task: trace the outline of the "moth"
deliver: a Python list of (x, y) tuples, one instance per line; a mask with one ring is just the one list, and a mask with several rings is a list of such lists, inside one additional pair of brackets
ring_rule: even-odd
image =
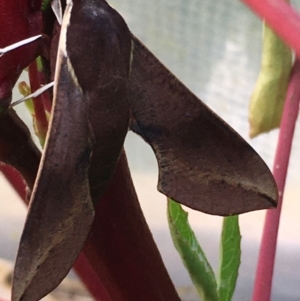
[(275, 207), (277, 203), (277, 191), (275, 182), (267, 166), (252, 148), (231, 128), (215, 114), (166, 69), (138, 39), (132, 35), (122, 17), (103, 0), (68, 0), (62, 23), (55, 72), (52, 112), (44, 150), (32, 193), (29, 210), (18, 252), (14, 274), (12, 300), (32, 301), (40, 299), (58, 285), (71, 268), (85, 241), (93, 221), (94, 207), (103, 193), (115, 169), (128, 129), (140, 135), (152, 148), (155, 153), (159, 168), (158, 190), (181, 204), (211, 214), (226, 216), (256, 210)]

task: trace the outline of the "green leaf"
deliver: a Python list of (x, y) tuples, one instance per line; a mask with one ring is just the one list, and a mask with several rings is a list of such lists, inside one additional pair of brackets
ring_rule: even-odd
[(249, 109), (250, 137), (252, 138), (260, 134), (271, 130), (280, 126), (281, 118), (292, 66), (292, 51), (276, 34), (276, 33), (263, 22), (263, 44), (261, 68), (250, 102)]
[(43, 0), (41, 4), (41, 10), (44, 11), (46, 11), (49, 7), (50, 9), (51, 1), (51, 0)]
[(221, 238), (220, 253), (220, 262), (219, 271), (218, 286), (218, 290), (220, 301), (231, 301), (235, 289), (241, 258), (241, 248), (240, 250), (241, 239), (238, 216), (232, 216), (230, 217), (225, 217), (223, 220), (223, 226)]
[(34, 115), (34, 107), (33, 100), (31, 99), (29, 99), (24, 102), (27, 109), (31, 115)]
[[(25, 97), (31, 94), (31, 89), (29, 85), (24, 81), (21, 81), (18, 85), (18, 89), (20, 93), (23, 97)], [(24, 102), (24, 103), (26, 107), (32, 116), (34, 113), (34, 107), (32, 98), (29, 99)]]
[(187, 269), (192, 280), (200, 296), (202, 301), (217, 301), (219, 300), (218, 296), (216, 279), (213, 271), (191, 228), (187, 219), (188, 215), (181, 207), (181, 206), (168, 198), (168, 218), (169, 226), (174, 245), (179, 253), (184, 264)]

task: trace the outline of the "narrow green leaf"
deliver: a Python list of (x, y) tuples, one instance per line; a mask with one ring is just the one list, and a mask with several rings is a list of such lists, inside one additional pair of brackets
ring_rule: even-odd
[[(23, 97), (25, 97), (31, 94), (31, 89), (29, 85), (24, 81), (21, 81), (18, 85), (18, 89), (20, 93)], [(32, 98), (24, 102), (26, 107), (32, 116), (34, 113), (34, 107)]]
[(240, 250), (241, 239), (238, 216), (232, 216), (230, 217), (225, 217), (223, 220), (223, 225), (221, 238), (220, 253), (219, 277), (218, 280), (218, 290), (220, 301), (231, 301), (235, 289), (241, 258), (241, 248)]
[(253, 138), (260, 134), (279, 127), (281, 120), (282, 113), (290, 76), (292, 65), (292, 51), (276, 34), (273, 30), (264, 23), (263, 24), (263, 44), (261, 68), (250, 102), (249, 109), (250, 137)]
[(180, 255), (183, 262), (200, 296), (202, 301), (218, 301), (217, 285), (214, 273), (192, 230), (187, 219), (188, 215), (181, 207), (181, 206), (168, 198), (168, 218), (169, 226), (174, 245)]
[(27, 109), (31, 115), (34, 115), (34, 107), (33, 100), (31, 99), (29, 99), (24, 102)]
[(50, 6), (51, 2), (51, 0), (43, 0), (41, 4), (41, 9), (42, 11), (46, 11)]
[(36, 60), (38, 72), (43, 72), (44, 70), (44, 68), (41, 56), (40, 56), (36, 58)]

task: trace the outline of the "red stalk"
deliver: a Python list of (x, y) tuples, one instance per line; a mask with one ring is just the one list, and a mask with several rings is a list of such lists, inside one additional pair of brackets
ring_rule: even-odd
[(92, 267), (87, 258), (83, 253), (80, 253), (73, 267), (75, 271), (90, 293), (95, 299), (95, 300), (102, 301), (111, 301), (111, 300), (107, 291), (100, 280), (97, 274), (94, 270), (94, 267)]
[(283, 0), (241, 0), (244, 2), (257, 14), (266, 21), (267, 24), (289, 45), (295, 50), (298, 57), (300, 57), (300, 17), (299, 13), (294, 10), (290, 5)]
[(267, 211), (261, 244), (255, 281), (252, 301), (269, 301), (271, 296), (272, 282), (278, 232), (282, 202), (288, 166), (292, 143), (296, 121), (299, 113), (300, 93), (300, 60), (296, 60), (294, 64), (288, 89), (281, 123), (279, 136), (273, 170), (273, 174), (277, 184), (279, 192), (279, 201), (277, 209)]
[[(4, 163), (13, 167), (21, 173), (28, 186), (32, 188), (34, 183), (40, 159), (40, 153), (39, 151), (31, 139), (29, 130), (13, 110), (10, 110), (0, 117), (0, 162)], [(22, 186), (20, 178), (14, 173), (8, 175), (14, 182), (14, 183), (18, 188), (18, 192), (23, 198), (26, 194), (25, 190), (21, 192)], [(8, 174), (10, 169), (6, 170)]]
[[(153, 301), (161, 301), (165, 300), (180, 301), (180, 300), (166, 270), (143, 215), (134, 189), (126, 159), (125, 153), (123, 151), (113, 177), (105, 193), (99, 202), (96, 208), (96, 214), (90, 235), (83, 249), (83, 253), (86, 258), (106, 289), (108, 296), (96, 300), (104, 301), (130, 301), (134, 300)], [(85, 276), (83, 280), (86, 284), (87, 279)]]
[(0, 170), (4, 175), (5, 177), (13, 187), (16, 192), (17, 192), (21, 199), (25, 201), (26, 199), (26, 186), (25, 182), (20, 174), (17, 170), (10, 166), (5, 164), (0, 164)]

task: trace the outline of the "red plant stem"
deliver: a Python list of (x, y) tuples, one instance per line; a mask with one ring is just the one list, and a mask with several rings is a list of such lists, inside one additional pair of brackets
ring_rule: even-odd
[(244, 2), (256, 13), (262, 18), (265, 19), (266, 23), (292, 48), (296, 51), (297, 56), (300, 57), (300, 17), (299, 13), (294, 10), (290, 5), (283, 0), (241, 0)]
[(286, 179), (287, 172), (293, 137), (296, 121), (299, 113), (300, 93), (300, 60), (297, 59), (294, 64), (288, 89), (284, 107), (276, 153), (273, 169), (273, 174), (277, 184), (279, 193), (279, 201), (277, 209), (269, 210), (267, 211), (261, 244), (255, 281), (252, 301), (269, 301), (270, 299), (272, 286), (272, 279), (276, 252), (276, 248), (282, 201)]
[(10, 166), (5, 164), (0, 164), (0, 170), (8, 181), (10, 182), (14, 189), (18, 194), (22, 200), (26, 200), (26, 186), (25, 182), (19, 172)]
[(73, 267), (75, 271), (90, 293), (97, 301), (111, 301), (111, 299), (107, 291), (103, 285), (94, 269), (96, 267), (92, 267), (87, 258), (83, 253), (80, 253), (80, 254), (75, 263)]
[[(30, 132), (27, 127), (12, 109), (10, 110), (0, 117), (0, 162), (4, 163), (13, 167), (18, 170), (30, 188), (32, 188), (35, 180), (40, 160), (40, 153), (31, 138)], [(20, 184), (18, 185), (14, 182), (18, 189), (18, 191), (23, 199), (25, 192), (20, 191), (22, 187), (20, 181), (20, 177), (16, 177), (14, 173), (7, 176), (12, 177), (12, 180), (16, 181)]]
[[(83, 253), (105, 288), (109, 298), (97, 299), (103, 301), (131, 301), (135, 300), (152, 301), (163, 301), (167, 300), (180, 301), (174, 286), (169, 277), (144, 217), (137, 198), (131, 178), (129, 169), (127, 164), (126, 155), (122, 152), (117, 168), (109, 185), (96, 207), (96, 216), (88, 239), (83, 249)], [(89, 288), (87, 277), (82, 277), (85, 284)], [(77, 268), (78, 274), (82, 273)]]

